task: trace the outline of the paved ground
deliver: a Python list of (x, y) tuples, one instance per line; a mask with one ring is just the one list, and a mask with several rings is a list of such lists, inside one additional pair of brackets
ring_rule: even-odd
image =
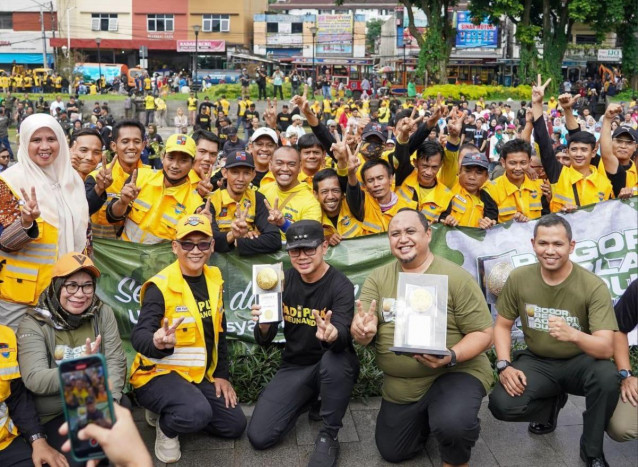
[[(579, 457), (579, 440), (582, 430), (582, 412), (585, 408), (585, 401), (583, 397), (570, 396), (569, 401), (559, 415), (559, 426), (555, 432), (544, 436), (536, 436), (528, 433), (526, 423), (506, 423), (495, 420), (487, 409), (487, 397), (483, 402), (480, 413), (482, 432), (472, 454), (471, 464), (478, 467), (510, 466), (584, 466)], [(320, 427), (321, 422), (310, 422), (305, 414), (299, 418), (296, 426), (277, 447), (264, 451), (256, 451), (250, 446), (245, 433), (237, 441), (225, 440), (201, 434), (181, 437), (182, 458), (176, 467), (206, 465), (242, 467), (259, 466), (293, 467), (306, 465), (313, 447), (314, 439)], [(344, 420), (344, 426), (339, 435), (341, 446), (339, 465), (343, 467), (369, 467), (394, 465), (383, 461), (376, 448), (374, 440), (375, 421), (380, 404), (380, 398), (373, 398), (366, 403), (352, 402)], [(605, 454), (611, 467), (634, 467), (638, 465), (638, 441), (618, 444), (605, 436)], [(436, 443), (430, 438), (423, 452), (416, 458), (400, 465), (412, 466), (437, 467), (442, 465)], [(156, 430), (145, 423), (143, 410), (135, 409), (134, 415), (143, 438), (152, 454)], [(249, 417), (252, 412), (252, 406), (247, 406), (243, 409)], [(164, 465), (155, 459), (155, 465)]]

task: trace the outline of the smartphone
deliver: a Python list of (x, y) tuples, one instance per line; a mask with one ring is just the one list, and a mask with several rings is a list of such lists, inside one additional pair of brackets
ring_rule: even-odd
[(89, 424), (94, 423), (109, 429), (115, 421), (112, 397), (108, 384), (107, 366), (103, 355), (98, 353), (93, 355), (64, 361), (60, 363), (59, 368), (60, 387), (64, 413), (69, 427), (69, 438), (71, 442), (71, 454), (75, 460), (80, 461), (103, 458), (105, 454), (95, 439), (83, 440), (78, 439), (78, 432)]

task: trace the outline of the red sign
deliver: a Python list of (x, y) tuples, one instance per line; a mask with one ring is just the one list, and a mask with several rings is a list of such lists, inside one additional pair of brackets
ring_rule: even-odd
[(195, 40), (177, 40), (177, 52), (195, 52), (197, 47), (197, 53), (208, 52), (225, 52), (225, 40), (201, 40), (197, 41), (197, 45)]

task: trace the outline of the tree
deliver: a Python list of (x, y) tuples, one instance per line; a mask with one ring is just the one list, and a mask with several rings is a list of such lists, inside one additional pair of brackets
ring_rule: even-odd
[[(521, 63), (520, 70), (523, 78), (528, 80), (540, 72), (545, 76), (552, 77), (552, 89), (555, 91), (562, 80), (562, 63), (572, 30), (573, 25), (577, 22), (589, 25), (601, 41), (605, 33), (613, 29), (617, 23), (623, 20), (623, 2), (614, 0), (473, 0), (470, 5), (471, 13), (479, 18), (489, 14), (492, 22), (498, 22), (500, 15), (507, 15), (517, 26), (516, 38), (521, 45)], [(535, 50), (535, 43), (538, 39), (541, 43), (543, 55), (540, 61)], [(633, 0), (624, 0), (626, 4)]]
[(376, 51), (376, 41), (381, 35), (381, 28), (385, 21), (380, 19), (372, 19), (366, 23), (366, 48), (368, 52), (373, 53)]
[(623, 76), (627, 78), (633, 91), (638, 91), (638, 12), (636, 8), (635, 0), (624, 0), (623, 4), (625, 23), (619, 22), (616, 28), (617, 35), (622, 44), (622, 70)]

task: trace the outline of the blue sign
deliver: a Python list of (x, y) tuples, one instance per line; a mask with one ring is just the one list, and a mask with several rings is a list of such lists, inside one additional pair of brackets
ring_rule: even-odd
[(457, 25), (456, 48), (498, 48), (498, 27), (491, 24), (485, 19), (478, 25), (473, 23), (469, 11), (457, 11)]

